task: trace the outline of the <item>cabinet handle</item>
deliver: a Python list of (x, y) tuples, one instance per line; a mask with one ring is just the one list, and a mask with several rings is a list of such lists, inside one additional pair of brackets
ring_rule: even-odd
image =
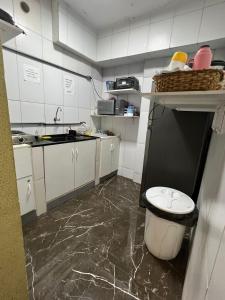
[(76, 148), (75, 152), (76, 150), (76, 161), (78, 158), (79, 152), (77, 148)]
[(72, 162), (73, 162), (75, 157), (74, 150), (72, 147)]
[(31, 195), (31, 183), (29, 179), (27, 182), (28, 183), (27, 190), (27, 195), (26, 200), (28, 201)]

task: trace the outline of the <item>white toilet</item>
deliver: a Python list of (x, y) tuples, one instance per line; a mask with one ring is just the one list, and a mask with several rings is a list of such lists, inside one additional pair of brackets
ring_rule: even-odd
[(195, 204), (191, 198), (185, 194), (175, 189), (164, 187), (154, 187), (147, 190), (144, 198), (146, 209), (145, 231), (144, 238), (148, 250), (156, 257), (165, 260), (169, 260), (175, 258), (180, 250), (186, 226), (193, 226), (197, 219)]

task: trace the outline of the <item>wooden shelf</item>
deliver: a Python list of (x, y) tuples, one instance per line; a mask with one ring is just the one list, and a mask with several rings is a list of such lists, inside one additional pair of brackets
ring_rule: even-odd
[(142, 96), (150, 99), (157, 103), (173, 109), (185, 111), (216, 111), (217, 107), (222, 106), (220, 105), (225, 105), (225, 90), (216, 90), (211, 91), (201, 91), (167, 92), (162, 92), (142, 93)]
[(1, 43), (4, 43), (22, 33), (23, 33), (23, 30), (20, 28), (7, 22), (0, 19), (0, 39)]
[(125, 95), (134, 94), (139, 95), (137, 94), (141, 95), (140, 91), (139, 91), (135, 89), (131, 88), (129, 89), (124, 89), (110, 90), (104, 91), (107, 93), (109, 93), (113, 95)]
[(130, 119), (135, 118), (139, 118), (139, 116), (128, 116), (114, 115), (91, 115), (91, 117), (95, 117), (99, 118), (104, 117), (110, 117), (119, 118)]

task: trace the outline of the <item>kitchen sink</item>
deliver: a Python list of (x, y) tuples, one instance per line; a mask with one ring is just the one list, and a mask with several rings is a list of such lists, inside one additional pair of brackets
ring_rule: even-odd
[(62, 142), (75, 141), (73, 142), (79, 141), (88, 140), (92, 139), (92, 137), (80, 135), (63, 134), (56, 134), (54, 135), (45, 135), (40, 138), (43, 140), (44, 140), (52, 142)]

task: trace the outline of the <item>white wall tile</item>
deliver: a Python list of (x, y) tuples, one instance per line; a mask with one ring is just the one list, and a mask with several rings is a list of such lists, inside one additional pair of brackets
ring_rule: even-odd
[(71, 94), (65, 93), (64, 84), (63, 82), (63, 92), (64, 106), (74, 107), (78, 107), (78, 77), (72, 74), (65, 72), (63, 72), (63, 81), (67, 78), (71, 78), (72, 81), (73, 79), (74, 85), (74, 94)]
[(10, 118), (10, 122), (13, 123), (21, 123), (21, 110), (20, 101), (18, 101), (8, 100), (9, 114)]
[(78, 123), (79, 121), (78, 112), (78, 108), (72, 107), (64, 107), (64, 123)]
[(135, 153), (135, 158), (134, 163), (135, 161), (134, 168), (134, 172), (137, 173), (142, 174), (144, 158), (145, 146), (145, 144), (137, 144), (136, 150)]
[(138, 131), (138, 135), (137, 139), (138, 143), (140, 143), (145, 144), (146, 138), (147, 129), (148, 123), (148, 112), (141, 112), (140, 115)]
[(45, 122), (44, 105), (44, 104), (35, 103), (25, 102), (21, 102), (21, 106), (22, 122), (24, 123), (41, 122)]
[(146, 25), (137, 27), (131, 29), (129, 36), (128, 55), (133, 55), (143, 53), (145, 53), (147, 49), (147, 44), (149, 29), (149, 25)]
[[(43, 79), (43, 73), (42, 64), (34, 61), (30, 59), (25, 58), (21, 56), (17, 56), (18, 63), (19, 81), (20, 97), (21, 101), (38, 102), (44, 102), (44, 98)], [(40, 82), (38, 83), (24, 80), (24, 66), (32, 66), (38, 70), (39, 70), (40, 74)]]
[(77, 57), (78, 71), (78, 73), (82, 74), (86, 76), (91, 76), (91, 67), (90, 63), (85, 60), (85, 59)]
[(46, 104), (63, 105), (63, 84), (62, 71), (53, 67), (47, 65), (43, 65), (44, 82), (44, 86), (45, 102)]
[(3, 50), (4, 68), (5, 78), (7, 94), (7, 98), (11, 100), (18, 100), (20, 99), (19, 94), (18, 73), (17, 64), (17, 56), (13, 53), (10, 52), (6, 50)]
[(172, 33), (170, 47), (176, 47), (197, 43), (199, 30), (201, 21), (202, 14), (202, 10), (198, 10), (187, 14), (176, 16), (174, 19)]
[(56, 115), (57, 108), (60, 107), (61, 109), (62, 110), (58, 110), (58, 113), (57, 118), (61, 119), (56, 122), (59, 123), (63, 123), (63, 106), (51, 105), (49, 105), (45, 104), (45, 117), (46, 123), (54, 123), (54, 119)]
[(23, 27), (25, 34), (21, 34), (16, 37), (16, 41), (17, 49), (18, 50), (22, 52), (36, 57), (41, 58), (43, 57), (42, 46), (42, 37), (38, 34), (28, 29), (24, 28)]
[(116, 58), (126, 56), (128, 51), (128, 40), (129, 32), (128, 30), (126, 31), (118, 32), (113, 34), (112, 37), (112, 58)]
[(45, 60), (61, 66), (62, 66), (62, 54), (61, 50), (57, 46), (53, 44), (53, 42), (48, 40), (44, 38), (43, 39), (43, 59)]
[(87, 122), (85, 123), (89, 126), (91, 126), (91, 123), (90, 110), (81, 108), (79, 108), (79, 122)]
[(21, 25), (34, 31), (40, 34), (41, 34), (41, 18), (40, 5), (40, 1), (34, 0), (28, 0), (25, 2), (29, 5), (30, 9), (29, 13), (25, 13), (21, 8), (20, 3), (22, 1), (18, 0), (13, 0), (14, 6), (15, 19), (17, 23), (21, 24)]
[(202, 21), (200, 29), (198, 42), (210, 41), (215, 39), (224, 38), (224, 34), (225, 20), (224, 16), (225, 8), (225, 3), (223, 3), (216, 5), (207, 7), (203, 10), (203, 14)]
[(135, 164), (135, 158), (136, 148), (136, 144), (137, 143), (133, 142), (126, 141), (125, 143), (125, 147), (123, 157), (122, 167), (132, 170), (132, 172), (133, 172)]
[(62, 58), (62, 63), (63, 67), (64, 67), (75, 72), (78, 72), (78, 64), (77, 57), (73, 54), (68, 51), (64, 50), (63, 49)]
[(41, 28), (42, 36), (50, 40), (52, 40), (52, 5), (51, 0), (40, 0), (41, 6)]
[(46, 129), (46, 134), (60, 134), (64, 133), (64, 127), (62, 126), (47, 126)]
[(91, 91), (92, 87), (91, 86), (91, 82), (85, 79), (80, 77), (78, 80), (78, 103), (79, 107), (83, 108), (90, 109), (91, 105)]
[(13, 1), (11, 0), (1, 0), (1, 9), (2, 9), (8, 13), (12, 16), (14, 15), (13, 5)]
[(106, 60), (111, 58), (112, 54), (112, 35), (104, 37), (103, 38), (99, 38), (97, 41), (97, 60), (100, 61)]
[(168, 19), (160, 22), (150, 24), (149, 38), (148, 41), (148, 51), (153, 51), (165, 49), (169, 48), (171, 35), (172, 29), (172, 19)]
[(41, 125), (37, 126), (38, 125), (32, 125), (26, 126), (28, 125), (23, 125), (22, 130), (23, 132), (35, 135), (45, 135), (46, 133), (46, 131), (45, 126)]

